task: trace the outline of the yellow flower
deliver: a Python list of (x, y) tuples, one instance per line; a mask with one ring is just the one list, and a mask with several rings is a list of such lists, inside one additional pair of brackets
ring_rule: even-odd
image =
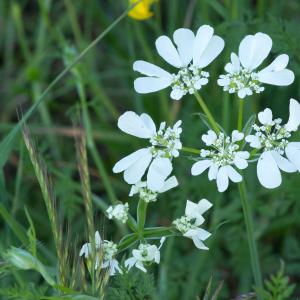
[[(129, 11), (128, 16), (129, 16), (134, 19), (139, 20), (144, 20), (148, 19), (153, 16), (153, 12), (150, 10), (150, 6), (155, 2), (158, 0), (141, 0), (139, 4), (136, 5), (133, 9)], [(132, 5), (138, 2), (140, 0), (129, 0), (130, 5)]]

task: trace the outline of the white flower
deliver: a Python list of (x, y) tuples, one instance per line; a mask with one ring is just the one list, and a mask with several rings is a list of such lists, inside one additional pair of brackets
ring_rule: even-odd
[[(122, 273), (117, 260), (113, 258), (117, 253), (117, 245), (110, 241), (104, 240), (102, 240), (100, 235), (98, 231), (96, 231), (95, 234), (95, 269), (98, 269), (101, 260), (102, 264), (100, 269), (109, 267), (110, 273), (111, 276), (115, 275), (116, 272)], [(85, 243), (82, 247), (80, 251), (79, 256), (84, 256), (87, 260), (92, 254), (92, 244), (90, 243)]]
[(176, 49), (170, 38), (166, 36), (159, 37), (156, 41), (156, 48), (159, 55), (169, 64), (179, 69), (178, 74), (172, 74), (164, 70), (157, 66), (142, 60), (136, 61), (133, 66), (133, 69), (147, 76), (137, 78), (134, 83), (135, 90), (139, 93), (149, 93), (161, 90), (170, 86), (172, 87), (171, 98), (175, 100), (179, 100), (188, 93), (192, 94), (208, 83), (209, 73), (202, 70), (206, 67), (220, 54), (224, 47), (224, 40), (218, 36), (214, 35), (214, 29), (208, 25), (203, 25), (197, 31), (196, 36), (191, 30), (184, 28), (177, 29), (173, 35), (173, 39), (178, 49)]
[(202, 160), (194, 163), (191, 170), (191, 174), (194, 176), (201, 174), (207, 169), (209, 169), (208, 176), (209, 180), (216, 180), (219, 193), (220, 192), (224, 192), (228, 187), (229, 183), (229, 179), (234, 182), (242, 182), (242, 176), (232, 167), (234, 166), (240, 169), (245, 169), (248, 165), (247, 159), (250, 157), (249, 152), (245, 151), (239, 151), (240, 146), (237, 142), (243, 140), (244, 134), (236, 130), (232, 131), (231, 137), (225, 136), (223, 132), (218, 135), (213, 131), (209, 129), (208, 133), (203, 135), (202, 139), (207, 146), (212, 146), (211, 150), (202, 149), (200, 153)]
[(191, 238), (198, 249), (207, 250), (210, 249), (204, 245), (203, 241), (205, 241), (211, 234), (205, 230), (199, 227), (205, 220), (202, 215), (205, 212), (213, 205), (207, 200), (202, 198), (197, 204), (187, 200), (185, 212), (185, 215), (180, 218), (172, 222), (178, 230), (186, 237)]
[(106, 211), (107, 214), (109, 219), (113, 219), (123, 222), (121, 223), (126, 223), (126, 222), (128, 218), (128, 213), (129, 207), (128, 203), (124, 203), (126, 204), (119, 204), (112, 206), (109, 207)]
[(140, 149), (136, 151), (117, 162), (113, 168), (113, 173), (119, 173), (124, 171), (124, 180), (130, 184), (135, 184), (140, 181), (148, 168), (147, 177), (147, 187), (153, 191), (159, 191), (163, 186), (166, 179), (170, 174), (172, 170), (171, 158), (179, 156), (179, 151), (182, 147), (180, 140), (180, 135), (182, 131), (181, 127), (181, 121), (177, 121), (173, 127), (166, 127), (165, 121), (161, 124), (157, 132), (154, 122), (148, 114), (141, 114), (139, 117), (136, 113), (129, 111), (121, 115), (118, 121), (118, 127), (124, 132), (137, 137), (145, 139), (149, 139), (150, 145), (149, 147)]
[(178, 182), (175, 176), (172, 176), (165, 181), (164, 184), (160, 190), (155, 192), (155, 191), (150, 190), (147, 186), (147, 182), (145, 182), (141, 181), (132, 186), (129, 195), (131, 197), (136, 194), (139, 194), (139, 198), (144, 200), (144, 201), (148, 203), (151, 202), (155, 202), (157, 199), (158, 194), (161, 193), (165, 192), (177, 186), (178, 186)]
[[(91, 254), (92, 252), (91, 243), (85, 243), (82, 247), (80, 251), (79, 256), (85, 255), (83, 256), (86, 258), (88, 258)], [(95, 234), (95, 249), (98, 250), (100, 248), (101, 244), (101, 239), (100, 235), (98, 231), (96, 231)]]
[(154, 262), (157, 264), (161, 263), (160, 262), (160, 249), (166, 239), (164, 236), (160, 241), (160, 245), (158, 248), (156, 245), (152, 245), (143, 243), (139, 245), (138, 249), (134, 249), (132, 252), (132, 257), (127, 259), (125, 262), (125, 266), (129, 269), (130, 269), (134, 266), (144, 272), (147, 272), (145, 266), (149, 265)]
[(212, 207), (212, 203), (210, 203), (207, 199), (203, 199), (196, 203), (195, 203), (189, 200), (187, 200), (185, 211), (185, 215), (189, 218), (191, 219), (195, 219), (195, 225), (201, 225), (204, 221), (202, 214)]
[(284, 54), (278, 56), (270, 65), (259, 71), (256, 70), (266, 58), (270, 52), (272, 47), (272, 39), (266, 34), (258, 32), (254, 35), (247, 35), (241, 42), (239, 48), (239, 57), (234, 53), (231, 54), (231, 63), (228, 63), (225, 67), (226, 75), (220, 75), (218, 81), (218, 85), (223, 86), (223, 90), (232, 93), (237, 93), (239, 98), (244, 98), (253, 94), (262, 92), (264, 89), (262, 83), (280, 86), (285, 86), (291, 84), (294, 80), (294, 73), (290, 70), (286, 69), (289, 59), (288, 55)]
[[(287, 139), (291, 137), (291, 133), (297, 130), (300, 123), (300, 104), (295, 99), (291, 99), (289, 108), (290, 114), (287, 124), (281, 125), (282, 119), (273, 119), (272, 111), (268, 108), (258, 114), (258, 118), (262, 126), (254, 125), (253, 127), (256, 132), (255, 135), (248, 135), (245, 140), (251, 144), (249, 146), (263, 151), (258, 160), (257, 167), (257, 175), (260, 182), (264, 187), (272, 189), (280, 186), (282, 179), (280, 170), (290, 173), (300, 171), (300, 150), (299, 143), (293, 142), (288, 142)], [(283, 156), (285, 152), (286, 157)]]

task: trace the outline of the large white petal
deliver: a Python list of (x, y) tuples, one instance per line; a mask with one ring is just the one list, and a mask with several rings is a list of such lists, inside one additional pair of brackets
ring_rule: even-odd
[(288, 64), (289, 60), (289, 56), (285, 54), (282, 54), (275, 58), (273, 62), (266, 67), (260, 71), (260, 73), (267, 72), (279, 71), (285, 69)]
[(252, 70), (256, 68), (261, 64), (271, 51), (272, 45), (272, 39), (267, 35), (259, 32), (254, 35), (249, 35), (244, 38), (241, 42), (239, 48), (239, 56), (241, 64), (246, 68)]
[(152, 155), (150, 151), (147, 153), (145, 153), (145, 155), (141, 157), (136, 161), (130, 167), (124, 171), (124, 180), (129, 184), (134, 184), (140, 181), (145, 172), (149, 165), (152, 159)]
[(188, 231), (183, 235), (192, 239), (195, 245), (198, 249), (204, 250), (208, 250), (208, 247), (205, 246), (202, 241), (206, 240), (211, 234), (205, 230), (201, 228), (196, 228), (198, 229), (192, 229)]
[(300, 143), (298, 142), (292, 142), (288, 144), (285, 150), (286, 155), (287, 157), (294, 165), (298, 170), (300, 173)]
[(140, 116), (140, 117), (144, 123), (147, 128), (148, 128), (152, 135), (156, 133), (156, 126), (154, 122), (151, 117), (147, 114), (146, 113), (142, 113)]
[(208, 179), (211, 181), (216, 179), (217, 177), (218, 172), (219, 168), (217, 164), (212, 164), (209, 169), (208, 175)]
[[(135, 113), (136, 112), (131, 111), (127, 111), (119, 117), (118, 122), (118, 126), (120, 130), (131, 135), (141, 138), (151, 138), (156, 131), (155, 128), (155, 124), (154, 127), (154, 131), (153, 128), (153, 124), (151, 124), (152, 119), (148, 115), (144, 114), (140, 116)], [(150, 119), (151, 121), (148, 120)]]
[(272, 121), (273, 121), (273, 117), (271, 109), (267, 108), (263, 111), (258, 113), (258, 119), (261, 124), (266, 125), (271, 125)]
[(212, 161), (210, 160), (202, 160), (193, 164), (191, 170), (191, 174), (194, 176), (198, 175), (202, 173), (208, 168), (212, 165)]
[(189, 200), (187, 200), (186, 205), (185, 211), (185, 215), (190, 218), (193, 219), (195, 218), (197, 220), (197, 224), (198, 226), (202, 224), (204, 221), (204, 219), (201, 212), (198, 209), (198, 204), (195, 203)]
[(274, 150), (270, 152), (272, 153), (272, 155), (274, 158), (279, 168), (283, 171), (290, 173), (296, 172), (297, 170), (297, 169), (289, 160), (285, 158), (276, 151)]
[(168, 178), (165, 182), (163, 186), (159, 191), (161, 193), (165, 192), (177, 186), (178, 186), (178, 182), (175, 176), (171, 176), (173, 177)]
[(178, 29), (174, 32), (173, 37), (174, 41), (177, 46), (177, 48), (182, 64), (182, 65), (186, 66), (191, 62), (193, 55), (193, 48), (195, 37), (194, 33), (189, 29), (183, 28), (179, 28), (181, 29)]
[(242, 176), (231, 166), (225, 166), (227, 173), (229, 178), (232, 182), (237, 183), (242, 181)]
[(113, 170), (114, 173), (118, 173), (122, 172), (133, 164), (139, 159), (144, 156), (151, 152), (150, 151), (148, 148), (142, 148), (123, 158), (114, 165)]
[(130, 269), (136, 264), (137, 260), (135, 257), (130, 257), (132, 258), (127, 258), (129, 259), (125, 260), (125, 267), (129, 269)]
[(223, 192), (227, 189), (229, 184), (229, 180), (227, 172), (226, 166), (224, 166), (220, 168), (217, 175), (217, 180), (216, 178), (218, 190), (219, 192)]
[(161, 90), (171, 85), (173, 79), (169, 78), (165, 78), (147, 77), (140, 77), (134, 80), (134, 88), (136, 92), (143, 94), (154, 92)]
[(300, 103), (296, 100), (292, 98), (290, 99), (289, 112), (289, 119), (285, 127), (288, 131), (296, 131), (298, 128), (300, 124)]
[(201, 56), (197, 61), (197, 66), (200, 68), (204, 68), (210, 64), (222, 51), (224, 48), (224, 40), (218, 36), (213, 36), (210, 40), (207, 46), (203, 52)]
[(259, 72), (258, 75), (258, 79), (260, 82), (273, 85), (284, 86), (290, 85), (294, 81), (295, 77), (293, 72), (291, 70), (285, 69), (284, 70), (271, 72)]
[(208, 210), (214, 205), (206, 199), (201, 199), (198, 203), (198, 212), (202, 214)]
[(165, 61), (174, 66), (178, 68), (182, 67), (182, 63), (178, 53), (174, 45), (169, 37), (165, 36), (161, 36), (155, 42), (158, 53)]
[(170, 174), (172, 170), (172, 164), (170, 160), (171, 159), (158, 157), (154, 159), (149, 168), (147, 176), (147, 185), (150, 190), (154, 191), (158, 191), (163, 188), (166, 179)]
[(139, 61), (135, 61), (133, 65), (133, 70), (139, 72), (144, 75), (150, 76), (151, 77), (170, 78), (173, 76), (168, 72), (157, 66), (148, 62), (141, 60), (137, 60)]
[(198, 65), (199, 62), (203, 53), (210, 41), (213, 35), (214, 31), (214, 30), (211, 26), (207, 25), (202, 25), (198, 30), (195, 38), (193, 50), (193, 63), (194, 65)]
[(264, 187), (271, 189), (278, 187), (281, 184), (282, 180), (280, 171), (274, 158), (272, 155), (271, 151), (265, 151), (260, 157), (257, 164), (257, 175), (260, 182)]
[(235, 53), (231, 53), (231, 57), (232, 69), (233, 72), (239, 72), (240, 70), (240, 62), (239, 58)]

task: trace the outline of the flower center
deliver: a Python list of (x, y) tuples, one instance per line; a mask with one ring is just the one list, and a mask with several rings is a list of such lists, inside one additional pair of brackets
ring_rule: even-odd
[(191, 229), (194, 229), (198, 227), (194, 225), (194, 221), (196, 220), (193, 220), (190, 218), (186, 216), (182, 216), (182, 217), (177, 219), (173, 221), (173, 223), (178, 230), (183, 234), (184, 234)]
[(166, 123), (162, 122), (158, 131), (150, 140), (150, 141), (152, 145), (151, 150), (154, 157), (158, 156), (167, 158), (178, 157), (179, 155), (179, 151), (182, 147), (182, 145), (180, 141), (180, 137), (182, 130), (180, 126), (181, 125), (181, 121), (177, 121), (173, 127), (167, 127), (166, 129)]
[(181, 68), (177, 74), (173, 74), (172, 91), (173, 89), (172, 93), (175, 99), (180, 99), (182, 96), (188, 94), (186, 93), (192, 94), (201, 89), (202, 86), (207, 84), (208, 83), (209, 73), (204, 71), (203, 71), (197, 67), (191, 64), (189, 66)]
[(117, 251), (117, 245), (112, 242), (108, 241), (107, 240), (104, 244), (103, 242), (103, 259), (104, 261), (108, 261), (112, 260), (115, 255), (116, 255)]
[(275, 119), (275, 120), (270, 123), (272, 124), (267, 125), (259, 126), (255, 124), (254, 123), (253, 128), (256, 132), (255, 135), (259, 140), (261, 144), (261, 147), (265, 149), (265, 151), (275, 150), (282, 154), (284, 150), (288, 143), (289, 142), (285, 139), (290, 137), (291, 133), (285, 128), (285, 126), (280, 125), (282, 121), (281, 119)]
[(224, 135), (224, 133), (220, 133), (217, 139), (212, 143), (212, 148), (213, 146), (214, 150), (208, 150), (202, 149), (200, 153), (200, 156), (204, 158), (211, 158), (214, 164), (218, 165), (219, 167), (227, 165), (232, 165), (234, 162), (235, 157), (237, 152), (238, 151), (240, 146), (233, 141), (230, 137)]
[(158, 199), (157, 198), (158, 193), (152, 191), (146, 187), (142, 187), (140, 188), (139, 189), (139, 195), (140, 199), (141, 199), (148, 203), (150, 202), (154, 202)]
[(247, 95), (251, 95), (254, 93), (259, 93), (263, 91), (264, 91), (264, 87), (262, 87), (260, 82), (258, 80), (258, 76), (256, 72), (248, 70), (249, 69), (242, 69), (238, 72), (227, 73), (226, 75), (220, 75), (218, 82), (219, 85), (223, 86), (223, 90), (228, 92), (231, 93), (235, 93), (244, 90)]

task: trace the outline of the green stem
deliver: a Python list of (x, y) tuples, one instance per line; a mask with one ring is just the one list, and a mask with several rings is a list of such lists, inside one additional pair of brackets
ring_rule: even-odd
[[(261, 290), (263, 287), (260, 267), (256, 243), (254, 235), (252, 215), (251, 207), (247, 198), (247, 194), (244, 180), (238, 184), (239, 188), (240, 196), (242, 204), (243, 211), (246, 228), (247, 232), (247, 236), (250, 254), (252, 270), (253, 271), (254, 279), (256, 287), (257, 288)], [(257, 300), (261, 300), (260, 296), (258, 296)]]
[(199, 155), (200, 154), (200, 150), (194, 148), (188, 147), (182, 147), (181, 150), (183, 152), (185, 152)]
[(144, 227), (146, 218), (146, 214), (147, 208), (148, 203), (146, 202), (142, 199), (140, 199), (138, 203), (137, 212), (137, 221), (138, 231), (141, 238), (142, 236), (144, 231)]
[(203, 99), (200, 95), (199, 93), (195, 92), (195, 94), (194, 94), (197, 100), (203, 111), (207, 117), (210, 124), (216, 133), (219, 133), (220, 131), (219, 127), (218, 127), (217, 123), (209, 110)]
[(243, 127), (243, 122), (244, 106), (244, 101), (243, 99), (239, 99), (239, 103), (238, 118), (238, 122), (237, 129), (240, 131), (242, 131)]
[(137, 232), (137, 223), (135, 219), (129, 214), (128, 215), (127, 224), (128, 226), (133, 232)]

